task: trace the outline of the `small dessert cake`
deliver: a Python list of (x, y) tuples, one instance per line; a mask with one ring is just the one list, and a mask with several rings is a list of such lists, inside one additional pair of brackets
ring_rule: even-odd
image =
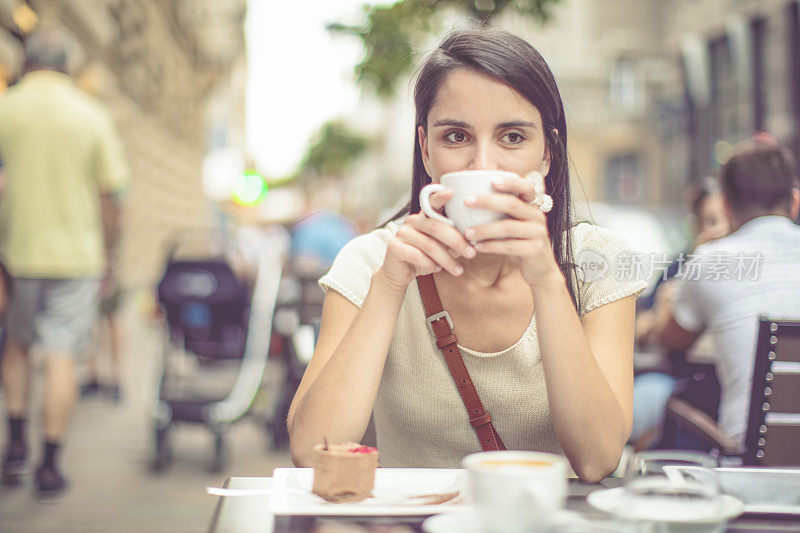
[(379, 454), (376, 448), (354, 443), (338, 443), (340, 444), (317, 445), (314, 450), (314, 467), (312, 492), (330, 502), (338, 503), (343, 502), (355, 502), (363, 500), (371, 496), (374, 485), (375, 471), (378, 465), (378, 458)]

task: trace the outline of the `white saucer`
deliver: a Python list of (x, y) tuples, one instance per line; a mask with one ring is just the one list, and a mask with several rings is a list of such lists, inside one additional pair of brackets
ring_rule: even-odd
[[(700, 523), (719, 522), (726, 521), (739, 516), (744, 512), (744, 503), (738, 499), (730, 495), (722, 494), (720, 496), (722, 505), (721, 510), (718, 516), (712, 518), (699, 520), (685, 519), (676, 516), (674, 523)], [(599, 510), (614, 514), (617, 512), (624, 493), (624, 486), (615, 488), (593, 491), (587, 498), (588, 503)]]
[[(471, 510), (466, 512), (441, 514), (432, 516), (423, 522), (422, 526), (424, 533), (482, 533), (479, 518), (474, 510)], [(574, 523), (579, 523), (583, 521), (579, 514), (571, 511), (565, 511), (561, 510), (554, 518), (554, 520), (546, 527), (552, 527)]]

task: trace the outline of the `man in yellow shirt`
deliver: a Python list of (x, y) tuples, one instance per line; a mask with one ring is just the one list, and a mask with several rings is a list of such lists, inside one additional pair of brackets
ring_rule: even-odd
[(62, 493), (67, 484), (58, 467), (57, 456), (76, 398), (75, 360), (87, 342), (97, 314), (98, 298), (102, 280), (109, 275), (108, 254), (115, 240), (118, 198), (128, 179), (128, 169), (110, 115), (100, 103), (76, 88), (66, 73), (70, 39), (64, 34), (53, 29), (43, 29), (26, 39), (26, 75), (0, 98), (0, 152), (7, 185), (0, 203), (0, 258), (12, 276), (12, 295), (7, 322), (7, 340), (0, 366), (9, 425), (9, 441), (4, 451), (0, 479), (5, 485), (17, 485), (27, 456), (25, 428), (31, 374), (30, 349), (35, 342), (44, 353), (43, 419), (44, 441), (42, 459), (35, 476), (35, 487), (41, 497)]

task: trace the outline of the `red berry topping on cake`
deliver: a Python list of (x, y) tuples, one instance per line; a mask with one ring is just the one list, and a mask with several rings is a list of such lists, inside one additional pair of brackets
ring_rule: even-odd
[(375, 452), (377, 451), (377, 448), (363, 445), (355, 447), (349, 449), (348, 452), (353, 453), (360, 453), (365, 454)]

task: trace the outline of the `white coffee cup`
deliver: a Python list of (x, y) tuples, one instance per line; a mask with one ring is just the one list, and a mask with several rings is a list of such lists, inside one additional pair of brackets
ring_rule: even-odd
[(523, 533), (550, 523), (564, 506), (567, 492), (567, 462), (564, 457), (552, 454), (522, 451), (496, 451), (471, 454), (463, 459), (462, 465), (468, 472), (470, 497), (481, 522), (482, 530), (486, 533)]
[[(430, 218), (436, 219), (455, 227), (463, 234), (466, 229), (470, 227), (485, 225), (506, 218), (505, 214), (491, 210), (468, 207), (463, 203), (466, 197), (496, 193), (492, 186), (494, 180), (519, 176), (515, 173), (499, 170), (464, 170), (445, 174), (441, 176), (439, 183), (432, 183), (425, 186), (420, 193), (420, 205), (423, 212)], [(451, 198), (445, 205), (446, 218), (431, 207), (429, 199), (430, 195), (449, 187), (454, 191)]]

